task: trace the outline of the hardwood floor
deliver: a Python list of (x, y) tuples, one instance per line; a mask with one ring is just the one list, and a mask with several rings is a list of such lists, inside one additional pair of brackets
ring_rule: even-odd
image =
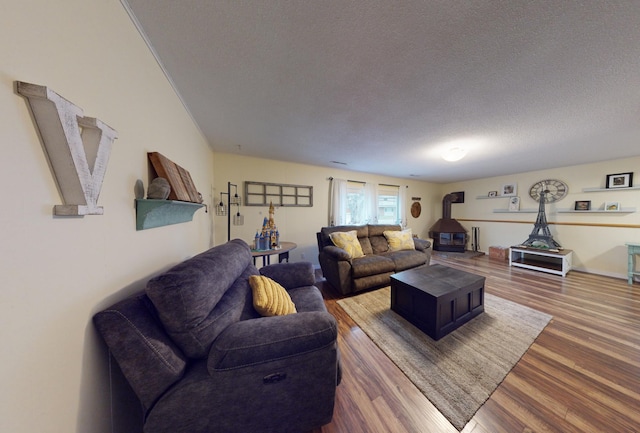
[[(462, 431), (468, 433), (561, 432), (640, 432), (640, 283), (630, 286), (623, 280), (571, 271), (565, 278), (539, 272), (509, 267), (507, 263), (483, 256), (470, 259), (433, 257), (432, 264), (438, 263), (485, 276), (487, 292), (553, 315), (553, 319), (502, 383)], [(338, 296), (327, 283), (320, 282), (328, 309), (337, 318), (339, 325), (339, 345), (342, 357), (343, 378), (337, 392), (333, 422), (312, 433), (453, 432), (457, 431), (377, 347), (336, 303)]]

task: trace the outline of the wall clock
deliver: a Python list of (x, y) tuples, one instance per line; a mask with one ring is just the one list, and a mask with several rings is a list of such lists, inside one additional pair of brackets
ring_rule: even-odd
[(538, 202), (540, 201), (540, 195), (543, 190), (545, 193), (545, 203), (552, 203), (563, 199), (568, 193), (568, 185), (562, 181), (555, 179), (547, 179), (539, 181), (532, 185), (529, 191), (531, 198)]

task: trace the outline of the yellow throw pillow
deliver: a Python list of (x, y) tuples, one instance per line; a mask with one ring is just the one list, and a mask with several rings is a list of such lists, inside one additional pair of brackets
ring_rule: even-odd
[(253, 304), (255, 309), (263, 316), (272, 316), (292, 314), (297, 312), (295, 306), (286, 290), (279, 284), (268, 277), (253, 275), (249, 277), (249, 282), (252, 289), (253, 297)]
[(364, 255), (361, 245), (357, 237), (357, 230), (353, 230), (348, 232), (334, 232), (330, 234), (330, 238), (334, 244), (338, 247), (344, 249), (348, 253), (351, 258), (356, 258), (363, 257)]
[(400, 231), (384, 231), (383, 234), (387, 240), (389, 244), (389, 251), (414, 250), (415, 248), (411, 229), (407, 229)]

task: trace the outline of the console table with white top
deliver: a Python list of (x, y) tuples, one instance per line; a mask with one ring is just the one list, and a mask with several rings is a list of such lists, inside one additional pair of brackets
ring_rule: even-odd
[(524, 268), (564, 276), (572, 269), (572, 250), (564, 249), (557, 251), (553, 251), (516, 246), (510, 247), (509, 262), (510, 266)]

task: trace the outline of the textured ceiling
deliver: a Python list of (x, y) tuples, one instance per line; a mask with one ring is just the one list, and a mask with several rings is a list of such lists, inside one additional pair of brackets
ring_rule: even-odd
[[(377, 1), (317, 0), (122, 0), (191, 114), (215, 151), (260, 157), (437, 182), (451, 182), (640, 155), (640, 1), (541, 1), (395, 0)], [(440, 155), (452, 142), (465, 147), (469, 154), (459, 162), (445, 162)]]

